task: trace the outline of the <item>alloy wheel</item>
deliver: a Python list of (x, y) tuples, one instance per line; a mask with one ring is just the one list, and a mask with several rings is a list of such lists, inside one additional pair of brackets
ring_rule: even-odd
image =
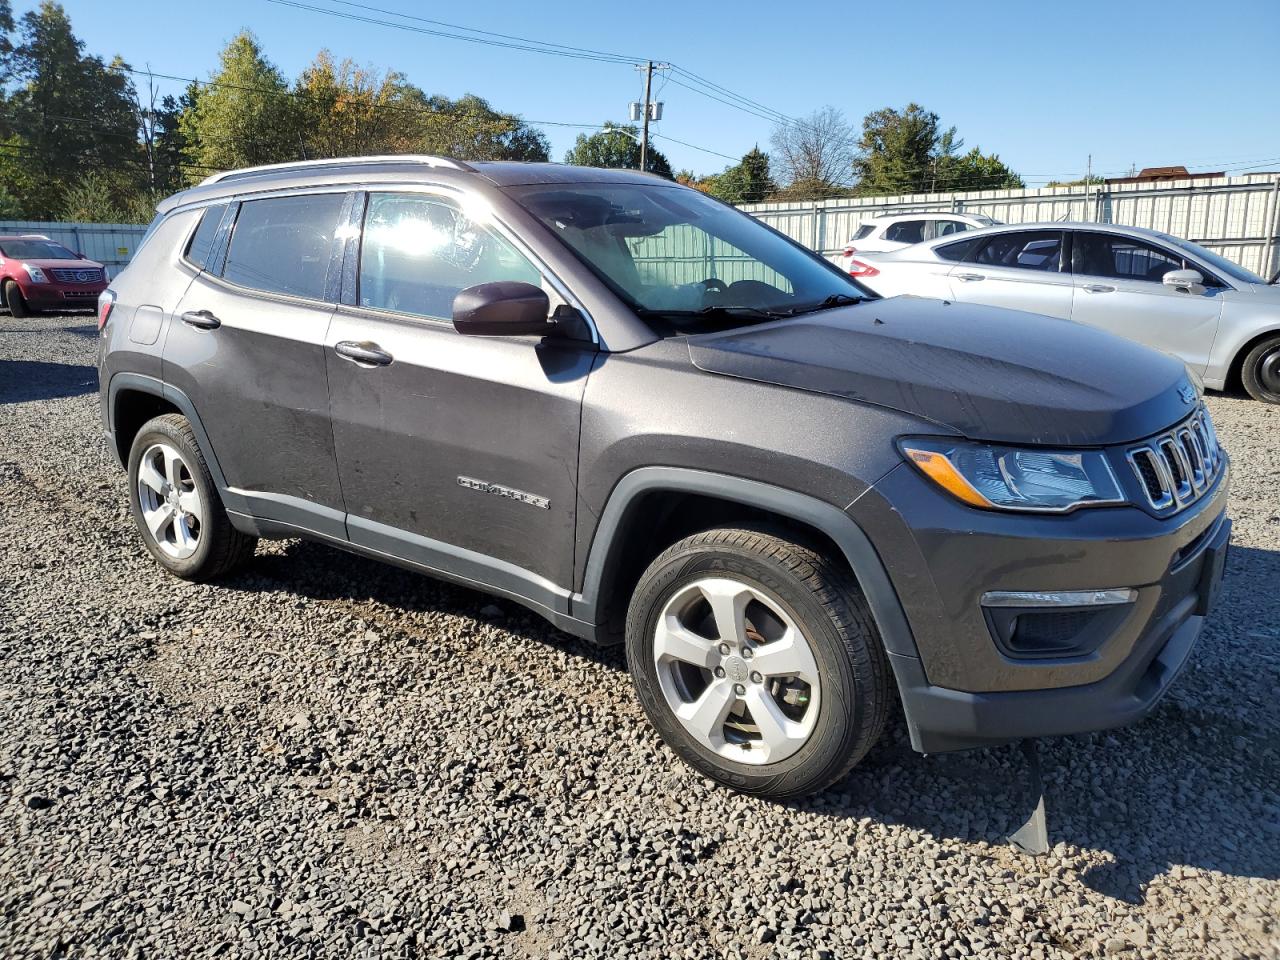
[(185, 560), (191, 557), (198, 547), (204, 520), (204, 508), (190, 469), (180, 452), (168, 443), (154, 443), (145, 450), (139, 462), (136, 484), (138, 501), (146, 528), (157, 547), (168, 556), (176, 560)]
[(728, 760), (755, 765), (777, 763), (796, 753), (812, 736), (821, 704), (821, 684), (816, 659), (804, 633), (779, 603), (757, 588), (727, 577), (706, 577), (683, 586), (665, 604), (655, 630), (653, 651), (660, 687), (668, 705), (687, 733), (705, 748)]

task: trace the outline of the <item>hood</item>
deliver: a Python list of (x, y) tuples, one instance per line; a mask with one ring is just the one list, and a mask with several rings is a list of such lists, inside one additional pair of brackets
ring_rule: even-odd
[(895, 297), (729, 332), (691, 337), (688, 343), (693, 364), (705, 371), (867, 402), (927, 419), (970, 438), (1017, 444), (1092, 446), (1126, 442), (1150, 436), (1190, 414), (1197, 400), (1182, 361), (1091, 327), (1018, 311), (911, 297)]
[(103, 270), (103, 265), (94, 261), (83, 259), (56, 259), (8, 258), (45, 269), (68, 269)]

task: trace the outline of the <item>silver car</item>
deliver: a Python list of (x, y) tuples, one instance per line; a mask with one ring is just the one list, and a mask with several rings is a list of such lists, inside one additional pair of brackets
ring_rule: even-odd
[(1253, 398), (1280, 404), (1280, 288), (1225, 258), (1188, 241), (1147, 229), (1087, 223), (1046, 223), (997, 226), (927, 241), (897, 251), (856, 256), (848, 272), (883, 296), (909, 294), (1024, 310), (1096, 326), (1180, 357), (1212, 389), (1239, 382)]

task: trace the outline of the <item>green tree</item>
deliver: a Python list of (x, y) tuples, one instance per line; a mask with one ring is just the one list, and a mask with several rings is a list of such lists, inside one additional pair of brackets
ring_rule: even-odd
[(707, 192), (727, 202), (735, 204), (761, 202), (778, 190), (771, 174), (769, 157), (757, 146), (743, 156), (739, 163), (705, 180)]
[[(625, 169), (640, 169), (640, 146), (637, 139), (638, 131), (636, 127), (606, 124), (607, 129), (589, 135), (579, 134), (573, 146), (566, 154), (564, 162), (568, 164), (602, 168)], [(648, 152), (646, 170), (673, 181), (675, 176), (666, 157), (650, 145)]]
[(192, 168), (187, 171), (188, 180), (197, 180), (210, 171), (292, 160), (305, 152), (302, 116), (285, 78), (267, 58), (252, 34), (245, 30), (233, 38), (220, 54), (220, 66), (207, 85), (198, 88), (179, 120), (179, 130), (185, 141), (184, 153)]
[(24, 14), (20, 23), (20, 42), (12, 48), (6, 63), (11, 77), (18, 85), (6, 103), (6, 135), (17, 133), (23, 139), (28, 165), (40, 175), (32, 178), (31, 192), (20, 198), (28, 216), (51, 217), (58, 213), (67, 184), (89, 170), (117, 170), (137, 178), (140, 172), (132, 87), (124, 62), (116, 60), (109, 67), (100, 57), (84, 55), (84, 45), (73, 32), (64, 8), (51, 0), (44, 0), (37, 9)]
[(861, 195), (880, 195), (1023, 187), (1023, 181), (994, 154), (985, 155), (977, 147), (962, 155), (963, 140), (959, 138), (955, 127), (940, 129), (938, 115), (913, 102), (903, 109), (885, 108), (866, 115), (853, 166), (858, 180), (856, 192)]
[(100, 171), (90, 171), (67, 186), (60, 215), (62, 219), (72, 221), (118, 223), (126, 221), (126, 216), (116, 201), (117, 186), (110, 174)]
[(546, 161), (549, 157), (550, 144), (541, 132), (527, 125), (517, 116), (494, 110), (484, 98), (469, 94), (455, 100), (440, 96), (424, 96), (414, 88), (409, 88), (420, 98), (419, 137), (417, 148), (422, 152), (440, 154), (462, 160), (493, 160)]

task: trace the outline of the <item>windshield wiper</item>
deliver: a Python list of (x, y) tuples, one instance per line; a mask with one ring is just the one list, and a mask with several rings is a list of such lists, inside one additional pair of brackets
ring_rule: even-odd
[(715, 319), (724, 318), (733, 319), (748, 318), (779, 319), (792, 315), (786, 311), (772, 311), (754, 307), (734, 305), (713, 305), (695, 310), (643, 308), (638, 311), (642, 316), (654, 316), (674, 318), (695, 318)]
[(788, 316), (793, 316), (815, 312), (840, 306), (851, 305), (863, 302), (867, 297), (837, 293), (829, 296), (819, 303), (792, 307), (784, 313)]

